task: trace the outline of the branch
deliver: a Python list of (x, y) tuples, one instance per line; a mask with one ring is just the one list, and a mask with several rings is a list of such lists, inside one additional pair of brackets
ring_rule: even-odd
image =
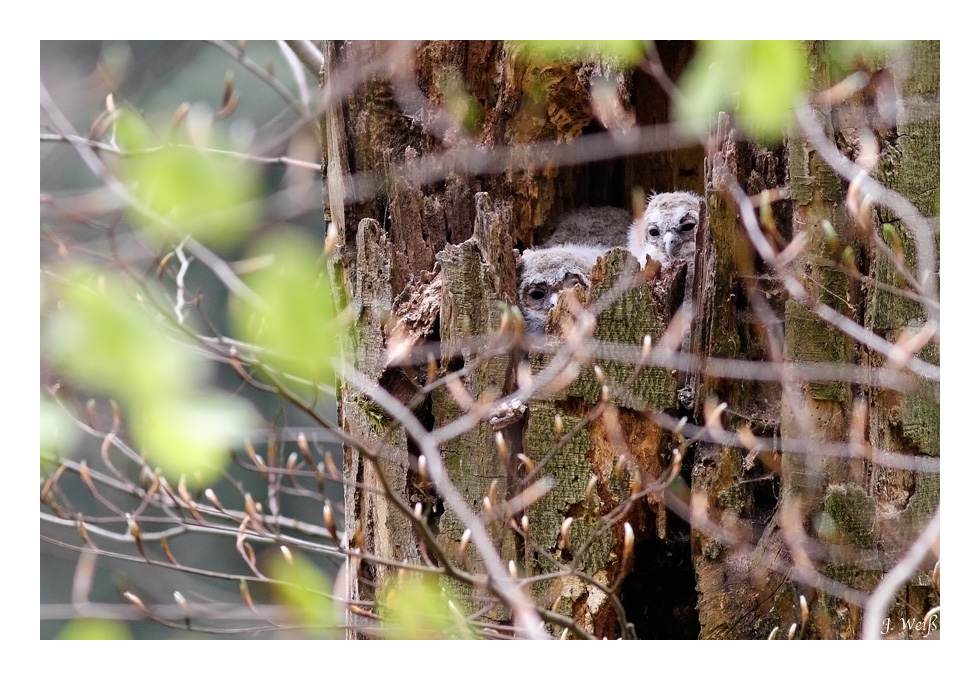
[[(143, 218), (172, 232), (176, 232), (172, 224), (138, 201), (109, 170), (88, 145), (73, 141), (81, 138), (50, 96), (43, 82), (40, 82), (40, 104), (57, 131), (68, 139), (78, 154), (100, 181), (126, 205), (140, 214)], [(189, 250), (211, 270), (232, 292), (248, 302), (262, 307), (264, 303), (231, 269), (227, 264), (202, 245), (190, 237), (187, 243)]]
[(425, 456), (428, 463), (428, 473), (441, 497), (459, 518), (463, 525), (471, 530), (471, 540), (483, 560), (489, 576), (499, 595), (514, 613), (515, 621), (528, 639), (548, 639), (541, 629), (542, 621), (536, 609), (504, 567), (495, 546), (484, 525), (450, 480), (441, 457), (436, 438), (427, 431), (408, 408), (370, 380), (351, 367), (340, 367), (344, 379), (362, 392), (371, 394), (373, 399), (393, 418), (397, 419), (416, 443), (421, 455)]
[(892, 599), (899, 588), (910, 579), (940, 538), (940, 509), (938, 504), (935, 513), (930, 521), (900, 561), (884, 576), (870, 596), (865, 607), (862, 629), (862, 639), (881, 640), (881, 626), (892, 603)]
[(125, 158), (157, 153), (168, 148), (175, 148), (186, 149), (207, 154), (227, 156), (262, 165), (295, 167), (318, 173), (322, 170), (320, 164), (286, 156), (266, 157), (242, 153), (228, 150), (182, 144), (173, 144), (129, 150), (122, 149), (117, 146), (85, 137), (74, 135), (67, 135), (60, 133), (43, 133), (39, 135), (40, 142), (68, 142), (74, 145), (82, 144), (105, 153)]
[[(816, 120), (814, 110), (805, 103), (797, 107), (796, 114), (797, 121), (807, 140), (834, 171), (851, 182), (861, 179), (861, 189), (868, 197), (886, 208), (899, 217), (911, 230), (916, 243), (917, 282), (924, 296), (934, 304), (922, 305), (928, 319), (939, 325), (939, 306), (935, 272), (936, 266), (935, 246), (931, 227), (928, 222), (910, 201), (899, 193), (885, 187), (868, 175), (865, 170), (845, 157), (824, 134)], [(881, 249), (890, 252), (886, 244), (880, 243)]]
[(316, 47), (312, 41), (306, 40), (285, 40), (284, 42), (308, 71), (317, 79), (324, 62), (322, 52)]

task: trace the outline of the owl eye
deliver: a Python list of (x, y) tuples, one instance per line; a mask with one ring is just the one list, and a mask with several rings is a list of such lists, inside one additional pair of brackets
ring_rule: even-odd
[(689, 217), (682, 219), (680, 226), (681, 230), (685, 232), (689, 232), (695, 228), (697, 224), (697, 220)]
[(530, 297), (535, 300), (540, 300), (544, 298), (546, 294), (544, 290), (540, 289), (535, 289), (530, 292)]
[(656, 227), (652, 227), (648, 230), (648, 234), (652, 237), (658, 237), (660, 234), (660, 230)]

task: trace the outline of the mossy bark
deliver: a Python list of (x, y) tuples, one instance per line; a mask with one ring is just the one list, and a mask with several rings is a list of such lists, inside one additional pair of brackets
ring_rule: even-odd
[[(940, 118), (917, 119), (900, 114), (894, 135), (883, 141), (880, 180), (910, 200), (933, 227), (935, 238), (937, 291), (939, 278), (939, 214)], [(879, 549), (895, 560), (931, 518), (939, 502), (939, 475), (902, 471), (872, 465), (868, 480), (876, 506)], [(877, 448), (939, 456), (939, 386), (925, 384), (916, 394), (903, 394), (883, 389), (873, 390), (870, 394), (868, 441)], [(927, 313), (919, 302), (879, 288), (869, 289), (865, 325), (892, 342), (921, 330), (927, 322)], [(940, 41), (913, 42), (901, 95), (907, 99), (938, 105), (940, 92)], [(890, 613), (892, 620), (918, 618), (939, 601), (926, 573), (920, 570), (910, 583), (899, 590)], [(917, 252), (912, 234), (885, 209), (876, 214), (876, 228), (884, 235), (885, 224), (897, 232), (906, 267), (912, 272), (917, 271)], [(871, 258), (872, 273), (885, 282), (906, 290), (910, 287), (884, 255), (876, 254)], [(938, 341), (932, 340), (916, 354), (921, 358), (937, 365), (940, 359)], [(870, 355), (866, 361), (873, 366), (884, 365), (883, 357)], [(911, 637), (916, 633), (897, 629), (892, 635)]]
[[(323, 120), (325, 211), (340, 233), (337, 255), (357, 330), (348, 355), (358, 369), (406, 401), (411, 400), (421, 421), (432, 429), (451, 423), (467, 410), (443, 388), (420, 400), (417, 387), (427, 379), (425, 365), (396, 368), (383, 364), (392, 340), (439, 341), (435, 355), (439, 377), (462, 369), (461, 387), (478, 403), (514, 390), (517, 354), (482, 358), (471, 341), (493, 336), (499, 329), (502, 305), (516, 302), (515, 249), (543, 243), (559, 213), (584, 205), (614, 205), (632, 209), (632, 187), (624, 177), (644, 177), (640, 191), (699, 188), (702, 165), (694, 152), (604, 161), (582, 165), (529, 167), (517, 160), (512, 167), (482, 175), (448, 174), (444, 179), (419, 186), (394, 170), (426, 155), (472, 145), (490, 150), (510, 144), (572, 139), (597, 126), (589, 95), (596, 78), (611, 86), (623, 110), (635, 116), (631, 101), (634, 73), (602, 58), (545, 63), (529, 59), (525, 48), (511, 43), (432, 41), (409, 46), (379, 42), (332, 42), (325, 45), (325, 79), (340, 78), (347, 66), (389, 59), (393, 76), (368, 78), (341, 107), (328, 111)], [(523, 417), (501, 429), (511, 457), (501, 458), (494, 440), (496, 432), (487, 421), (442, 446), (441, 454), (454, 483), (479, 513), (493, 481), (500, 501), (523, 489), (517, 453), (538, 456), (538, 431), (554, 424), (552, 403), (531, 404), (529, 423)], [(464, 527), (417, 475), (414, 443), (365, 395), (342, 384), (338, 408), (342, 427), (384, 447), (388, 454), (381, 473), (394, 479), (391, 490), (409, 503), (422, 502), (438, 542), (453, 559)], [(355, 449), (347, 449), (345, 463), (348, 534), (356, 532), (365, 552), (418, 563), (427, 552), (410, 526), (381, 495), (370, 491), (375, 471)], [(597, 421), (547, 468), (560, 482), (547, 499), (553, 516), (532, 518), (532, 532), (557, 529), (568, 508), (583, 505), (585, 486), (592, 472), (602, 477), (603, 507), (629, 493), (629, 476), (611, 484), (614, 457)], [(670, 373), (645, 369), (634, 383), (635, 397), (619, 399), (621, 427), (649, 467), (648, 478), (660, 473), (666, 438), (653, 424), (625, 407), (647, 403), (663, 409), (676, 402), (676, 380)], [(598, 324), (597, 337), (638, 344), (647, 333), (657, 340), (669, 317), (650, 311), (650, 292), (637, 289), (607, 311)], [(561, 609), (594, 634), (623, 635), (606, 604), (588, 596), (571, 598)], [(620, 526), (596, 539), (580, 569), (609, 584), (618, 572), (608, 556), (623, 544)], [(471, 107), (464, 126), (438, 133), (431, 105), (448, 105), (463, 92)], [(499, 521), (489, 526), (504, 560), (530, 553), (521, 536)], [(565, 409), (574, 398), (583, 411), (600, 399), (598, 385), (583, 378), (559, 406)], [(390, 580), (393, 571), (362, 559), (362, 575), (377, 589)], [(608, 276), (615, 279), (630, 258), (623, 252), (607, 260)], [(625, 379), (632, 366), (603, 361), (611, 381)], [(646, 99), (665, 98), (645, 75), (638, 88)], [(414, 89), (422, 108), (406, 116), (406, 92)], [(572, 545), (578, 545), (590, 525), (583, 518), (572, 530)], [(482, 564), (471, 546), (463, 566), (480, 572)], [(678, 72), (691, 44), (681, 44), (671, 67)], [(656, 520), (634, 520), (640, 533), (652, 531)], [(522, 567), (531, 574), (544, 566), (525, 556)], [(545, 551), (555, 549), (554, 533), (541, 537)], [(347, 173), (368, 179), (358, 186), (343, 182)], [(447, 582), (450, 591), (461, 597), (474, 594)], [(567, 583), (565, 591), (583, 593), (581, 583)], [(371, 596), (353, 583), (351, 597)]]
[[(854, 410), (855, 388), (844, 382), (815, 382), (789, 386), (783, 400), (782, 432), (786, 436), (814, 444), (808, 452), (783, 455), (783, 503), (794, 503), (795, 513), (785, 513), (777, 520), (784, 537), (797, 530), (814, 531), (822, 540), (871, 550), (875, 543), (873, 527), (874, 507), (864, 463), (819, 456), (821, 442), (846, 442)], [(855, 268), (864, 266), (866, 245), (846, 207), (842, 180), (803, 138), (792, 138), (788, 145), (794, 196), (801, 196), (793, 205), (793, 236), (806, 235), (806, 245), (790, 271), (801, 282), (810, 300), (829, 306), (845, 317), (859, 322), (864, 303), (859, 289), (848, 276), (835, 248), (851, 249)], [(786, 358), (794, 362), (817, 361), (851, 364), (858, 363), (861, 353), (856, 343), (837, 328), (824, 322), (799, 300), (787, 303), (785, 318)], [(852, 639), (858, 635), (857, 616), (839, 617), (819, 616), (806, 634), (811, 637)], [(821, 569), (836, 579), (859, 589), (872, 587), (879, 576), (876, 564), (869, 564), (871, 571), (851, 565), (843, 572), (832, 562)], [(809, 54), (813, 87), (819, 90), (830, 85), (827, 64), (818, 48)], [(797, 588), (798, 594), (808, 596), (814, 609), (824, 614), (847, 605), (824, 593)], [(836, 136), (830, 111), (815, 106), (814, 111), (829, 139)], [(828, 244), (828, 225), (840, 243)]]
[[(515, 143), (570, 139), (601, 129), (589, 100), (593, 78), (606, 79), (626, 113), (641, 123), (666, 122), (667, 98), (649, 76), (598, 60), (544, 64), (525, 59), (524, 49), (504, 42), (420, 42), (402, 55), (415, 65), (414, 85), (427, 101), (449, 105), (454, 81), (469, 98), (473, 113), (464, 127), (440, 137), (427, 114), (406, 115), (403, 99), (386, 78), (371, 78), (324, 120), (325, 206), (341, 237), (337, 255), (357, 323), (357, 344), (349, 349), (360, 370), (408, 402), (426, 379), (425, 364), (396, 370), (380, 363), (392, 338), (439, 342), (435, 357), (439, 376), (462, 369), (461, 386), (477, 403), (512, 391), (520, 355), (510, 352), (484, 360), (470, 341), (498, 333), (502, 307), (517, 300), (514, 250), (538, 245), (548, 237), (558, 214), (583, 205), (613, 205), (632, 210), (634, 193), (707, 189), (695, 270), (691, 351), (700, 356), (760, 360), (823, 361), (877, 368), (884, 360), (817, 317), (802, 300), (788, 300), (777, 277), (756, 257), (725, 188), (724, 169), (750, 194), (787, 187), (792, 200), (772, 203), (772, 243), (778, 251), (798, 233), (809, 237), (792, 270), (809, 296), (892, 341), (927, 324), (919, 303), (892, 290), (906, 285), (896, 268), (867, 245), (846, 209), (847, 184), (798, 136), (771, 150), (739, 139), (723, 115), (717, 128), (717, 153), (705, 160), (699, 147), (562, 167), (514, 165), (482, 175), (455, 174), (419, 187), (394, 171), (414, 159), (471, 145), (489, 150)], [(627, 573), (663, 575), (621, 562), (624, 520), (629, 519), (640, 545), (683, 552), (696, 579), (697, 633), (704, 638), (759, 638), (800, 621), (799, 595), (810, 599), (809, 637), (849, 638), (860, 629), (860, 609), (794, 584), (773, 568), (773, 559), (791, 563), (780, 516), (787, 503), (795, 504), (805, 532), (828, 545), (824, 574), (859, 589), (870, 589), (938, 503), (938, 477), (807, 454), (746, 455), (744, 448), (697, 443), (672, 489), (679, 502), (704, 501), (710, 520), (758, 544), (753, 553), (736, 550), (699, 531), (679, 531), (655, 496), (637, 501), (610, 526), (601, 516), (662, 473), (678, 440), (643, 415), (644, 410), (679, 415), (677, 388), (693, 383), (696, 397), (688, 416), (701, 423), (705, 407), (725, 402), (722, 425), (762, 436), (814, 442), (848, 442), (856, 412), (867, 406), (866, 441), (878, 449), (939, 455), (938, 391), (925, 384), (911, 395), (855, 387), (840, 380), (783, 385), (645, 368), (634, 377), (632, 364), (603, 359), (597, 363), (610, 387), (630, 382), (629, 391), (611, 391), (606, 413), (583, 422), (603, 395), (590, 361), (560, 393), (534, 400), (501, 430), (510, 455), (502, 459), (488, 421), (444, 445), (441, 452), (454, 483), (478, 511), (494, 480), (500, 500), (523, 491), (527, 474), (516, 454), (547, 463), (534, 474), (554, 479), (553, 491), (528, 509), (528, 540), (499, 521), (490, 527), (503, 556), (529, 575), (573, 565), (597, 583), (570, 575), (534, 586), (532, 594), (542, 606), (571, 617), (591, 634), (613, 637), (628, 634), (606, 591), (618, 592)], [(341, 424), (391, 449), (385, 473), (408, 502), (423, 501), (437, 539), (452, 557), (464, 527), (414, 475), (414, 445), (363, 396), (344, 385), (340, 399)], [(938, 121), (900, 120), (894, 133), (881, 133), (882, 162), (878, 178), (910, 198), (938, 226)], [(663, 270), (660, 277), (640, 281), (596, 320), (596, 339), (638, 345), (648, 333), (656, 344), (673, 310), (666, 280), (678, 273)], [(349, 534), (358, 519), (364, 550), (417, 562), (425, 552), (413, 530), (392, 514), (381, 497), (351, 485), (346, 502)], [(550, 333), (638, 266), (624, 251), (615, 251), (598, 261), (591, 292), (564, 292), (548, 326)], [(916, 71), (903, 81), (903, 96), (938, 100), (938, 43), (915, 44)], [(383, 43), (328, 43), (327, 78), (347, 64), (382, 58), (400, 46)], [(414, 403), (421, 422), (432, 429), (455, 421), (466, 409), (443, 388)], [(915, 241), (888, 212), (873, 215), (876, 230), (893, 224), (908, 267), (915, 271)], [(660, 45), (667, 72), (678, 76), (693, 47), (688, 42)], [(372, 466), (351, 449), (345, 458), (345, 479), (369, 484)], [(910, 615), (932, 600), (929, 588), (912, 585), (899, 598)], [(373, 177), (377, 192), (345, 196), (344, 173)], [(851, 246), (854, 270), (894, 288), (860, 284), (842, 264), (842, 247)], [(824, 114), (825, 129), (850, 155), (849, 134), (836, 119)], [(776, 321), (769, 328), (755, 315), (752, 296), (763, 296)], [(816, 45), (810, 71), (817, 86), (830, 84)], [(391, 577), (391, 569), (373, 568), (366, 575), (378, 586)], [(557, 414), (569, 442), (555, 452)], [(938, 363), (938, 345), (932, 341), (918, 355)], [(530, 354), (532, 370), (541, 371), (551, 354)], [(480, 571), (480, 561), (470, 547), (465, 567)], [(623, 442), (631, 454), (625, 467), (616, 465)], [(561, 540), (562, 522), (573, 517), (567, 542)], [(828, 223), (841, 243), (835, 247), (825, 236)], [(589, 499), (585, 492), (593, 475), (598, 480)]]
[[(861, 459), (837, 459), (819, 455), (821, 442), (851, 444), (913, 454), (939, 455), (939, 392), (924, 384), (909, 395), (833, 381), (787, 384), (782, 397), (770, 394), (753, 410), (747, 393), (764, 394), (758, 387), (707, 378), (698, 380), (698, 409), (710, 395), (727, 403), (726, 426), (747, 425), (754, 434), (772, 433), (771, 418), (780, 436), (813, 443), (810, 453), (786, 453), (778, 458), (778, 499), (768, 518), (755, 516), (766, 525), (751, 559), (695, 533), (693, 539), (703, 637), (763, 637), (776, 625), (783, 631), (800, 620), (799, 595), (808, 597), (812, 623), (804, 633), (810, 637), (851, 639), (859, 635), (862, 611), (849, 603), (795, 584), (769, 570), (773, 560), (793, 561), (784, 533), (798, 528), (821, 541), (828, 553), (819, 568), (824, 574), (858, 590), (870, 590), (931, 517), (938, 501), (938, 476), (879, 467)], [(774, 209), (778, 231), (786, 239), (805, 234), (806, 244), (792, 265), (792, 274), (803, 283), (807, 296), (893, 342), (925, 326), (927, 315), (915, 297), (893, 292), (908, 286), (889, 259), (874, 248), (846, 207), (847, 186), (800, 136), (786, 141), (781, 185), (789, 188), (791, 211)], [(750, 355), (754, 335), (739, 312), (755, 283), (767, 277), (742, 254), (742, 230), (732, 205), (720, 198), (725, 169), (751, 194), (774, 185), (759, 181), (759, 160), (772, 157), (763, 149), (726, 137), (725, 117), (721, 117), (719, 153), (712, 160), (707, 191), (711, 240), (699, 254), (700, 285), (696, 286), (695, 351), (713, 356)], [(938, 119), (899, 121), (895, 131), (878, 129), (883, 158), (878, 178), (913, 200), (927, 218), (938, 214)], [(710, 516), (723, 526), (751, 525), (752, 469), (741, 450), (702, 446), (692, 476), (692, 492), (707, 497)], [(886, 360), (819, 318), (804, 300), (788, 300), (780, 314), (786, 344), (779, 349), (786, 360), (800, 362), (822, 361), (880, 368)], [(912, 50), (915, 72), (902, 82), (901, 97), (938, 101), (938, 43), (915, 43)], [(899, 593), (892, 617), (921, 617), (936, 600), (923, 573)], [(816, 110), (827, 134), (847, 154), (855, 155), (857, 135), (841, 121), (852, 123), (862, 113)], [(875, 228), (886, 239), (885, 222), (897, 231), (906, 265), (915, 272), (915, 241), (887, 210), (873, 214)], [(812, 44), (810, 69), (815, 90), (831, 85), (822, 46)], [(938, 347), (930, 341), (917, 356), (938, 364)], [(781, 403), (778, 413), (763, 406)], [(860, 274), (874, 280), (862, 286)]]
[[(714, 357), (768, 359), (772, 357), (767, 334), (752, 311), (748, 297), (753, 294), (767, 295), (776, 315), (783, 315), (782, 294), (764, 269), (758, 267), (736, 208), (724, 188), (729, 177), (757, 192), (782, 186), (786, 181), (786, 165), (775, 152), (737, 139), (726, 114), (721, 114), (717, 130), (719, 146), (708, 167), (706, 228), (699, 231), (693, 304), (695, 309), (691, 349), (697, 355)], [(770, 534), (763, 531), (757, 555), (747, 555), (742, 548), (725, 545), (710, 534), (691, 530), (691, 551), (697, 586), (697, 606), (703, 639), (736, 639), (765, 637), (773, 626), (792, 619), (792, 608), (779, 606), (782, 577), (762, 568)], [(743, 448), (702, 443), (696, 448), (691, 476), (691, 495), (704, 500), (709, 520), (742, 536), (771, 524), (779, 491), (779, 457), (748, 459)], [(695, 418), (724, 402), (722, 424), (728, 429), (744, 428), (758, 436), (773, 436), (781, 419), (779, 384), (724, 379), (695, 373)]]
[[(608, 595), (618, 595), (624, 578), (633, 566), (632, 560), (623, 561), (624, 521), (630, 521), (637, 541), (665, 539), (666, 510), (653, 495), (629, 509), (615, 522), (608, 522), (605, 515), (628, 500), (634, 492), (654, 482), (664, 471), (670, 456), (671, 437), (648, 419), (646, 411), (677, 411), (677, 373), (663, 368), (637, 368), (631, 361), (588, 360), (578, 366), (579, 373), (562, 391), (531, 401), (524, 439), (524, 450), (533, 462), (548, 461), (534, 471), (553, 480), (552, 492), (528, 509), (529, 536), (525, 544), (524, 566), (528, 573), (555, 571), (557, 566), (572, 565), (597, 581), (591, 584), (573, 575), (540, 583), (534, 592), (539, 604), (571, 616), (597, 636), (625, 635)], [(596, 318), (595, 339), (640, 346), (648, 334), (655, 345), (660, 339), (683, 294), (684, 270), (663, 268), (653, 282), (639, 274), (638, 262), (624, 250), (616, 249), (601, 257), (593, 270), (591, 291), (584, 295), (578, 289), (564, 293), (547, 321), (550, 329), (568, 327), (574, 320), (573, 305), (563, 304), (573, 297), (589, 308), (611, 288), (633, 279), (625, 292)], [(536, 371), (547, 366), (552, 354), (532, 354), (529, 361)], [(601, 415), (585, 418), (602, 400), (602, 386), (606, 384), (608, 401)], [(561, 446), (556, 417), (571, 439)], [(561, 537), (562, 524), (571, 518), (566, 540)], [(658, 292), (676, 290), (673, 301)], [(586, 490), (593, 478), (595, 487), (587, 496)], [(600, 367), (602, 384), (594, 367)], [(556, 338), (555, 347), (565, 341)]]

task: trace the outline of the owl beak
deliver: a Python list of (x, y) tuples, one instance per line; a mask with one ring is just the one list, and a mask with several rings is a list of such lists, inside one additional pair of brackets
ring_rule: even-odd
[(671, 257), (675, 257), (678, 248), (677, 237), (673, 232), (667, 232), (663, 237), (665, 252)]

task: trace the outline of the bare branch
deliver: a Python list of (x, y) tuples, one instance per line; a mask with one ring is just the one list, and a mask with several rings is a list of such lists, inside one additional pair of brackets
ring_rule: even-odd
[(323, 56), (320, 50), (310, 40), (286, 40), (282, 41), (296, 56), (303, 65), (315, 78), (319, 76), (320, 71), (323, 65)]
[(906, 553), (882, 579), (871, 594), (865, 607), (861, 638), (873, 640), (881, 639), (881, 629), (894, 595), (900, 587), (910, 579), (930, 552), (934, 550), (940, 535), (940, 510), (938, 505), (932, 518), (913, 543)]

